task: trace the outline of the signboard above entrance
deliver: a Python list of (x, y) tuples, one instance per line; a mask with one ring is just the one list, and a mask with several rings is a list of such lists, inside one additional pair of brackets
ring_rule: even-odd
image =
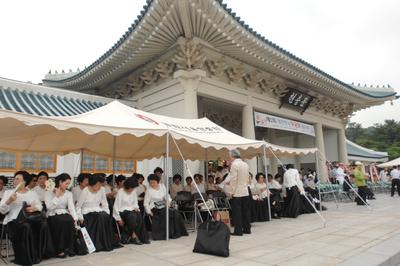
[(278, 129), (282, 130), (295, 132), (304, 134), (312, 136), (315, 136), (314, 126), (312, 125), (303, 123), (293, 120), (286, 119), (281, 117), (274, 116), (267, 114), (258, 112), (254, 111), (255, 126), (260, 127)]
[(289, 88), (289, 91), (282, 97), (281, 98), (281, 104), (279, 108), (280, 108), (284, 105), (288, 105), (296, 109), (300, 110), (300, 111), (302, 115), (307, 108), (308, 108), (311, 103), (313, 99), (313, 97), (309, 95), (299, 91), (295, 89)]

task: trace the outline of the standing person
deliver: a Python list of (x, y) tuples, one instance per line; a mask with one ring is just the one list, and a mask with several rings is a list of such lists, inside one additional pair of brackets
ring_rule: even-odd
[(300, 194), (304, 195), (305, 194), (303, 186), (298, 170), (294, 169), (292, 164), (287, 165), (287, 169), (284, 174), (283, 179), (283, 184), (282, 188), (285, 195), (284, 199), (285, 205), (283, 213), (284, 217), (296, 218), (301, 212), (303, 208), (301, 199)]
[(358, 205), (365, 205), (366, 201), (367, 201), (366, 196), (367, 198), (367, 186), (365, 177), (361, 169), (362, 165), (362, 163), (358, 161), (355, 164), (354, 175), (355, 179), (355, 183), (358, 188), (358, 193), (362, 199), (364, 201), (361, 201), (358, 197), (356, 198), (357, 204)]
[(393, 168), (390, 173), (392, 185), (391, 188), (391, 194), (392, 198), (394, 196), (395, 188), (397, 188), (398, 195), (400, 196), (400, 172), (397, 166), (393, 166)]
[(385, 183), (389, 181), (388, 175), (388, 171), (385, 167), (383, 170), (382, 168), (380, 172), (379, 173), (379, 179), (384, 182), (385, 182)]
[(344, 182), (345, 175), (344, 170), (340, 165), (341, 164), (337, 163), (335, 165), (336, 176), (336, 180), (339, 184), (341, 188), (342, 187)]
[(89, 176), (92, 174), (84, 173), (80, 173), (77, 178), (78, 185), (72, 188), (72, 192), (73, 200), (74, 204), (76, 204), (78, 200), (83, 189), (88, 186), (88, 182)]
[(68, 255), (74, 255), (73, 246), (75, 227), (77, 223), (78, 219), (73, 200), (72, 195), (67, 189), (71, 181), (71, 177), (68, 174), (64, 173), (59, 175), (55, 179), (55, 188), (54, 192), (47, 191), (45, 198), (46, 205), (47, 207), (48, 221), (54, 245), (55, 253), (58, 258), (64, 258)]
[(36, 193), (31, 190), (27, 189), (33, 178), (27, 171), (19, 171), (14, 174), (14, 179), (13, 183), (15, 187), (19, 187), (17, 191), (11, 190), (6, 191), (3, 198), (0, 203), (0, 213), (5, 214), (3, 224), (7, 226), (9, 237), (12, 243), (15, 257), (14, 264), (25, 265), (30, 265), (40, 263), (42, 259), (48, 258), (54, 255), (53, 245), (47, 221), (43, 215), (34, 220), (27, 219), (23, 213), (28, 214), (40, 213), (43, 207)]
[(249, 192), (248, 188), (249, 174), (249, 168), (248, 164), (241, 160), (240, 152), (235, 149), (229, 152), (232, 161), (229, 174), (230, 178), (230, 183), (232, 190), (232, 215), (233, 219), (234, 231), (231, 235), (241, 236), (244, 234), (251, 234), (250, 216), (249, 209), (250, 211)]

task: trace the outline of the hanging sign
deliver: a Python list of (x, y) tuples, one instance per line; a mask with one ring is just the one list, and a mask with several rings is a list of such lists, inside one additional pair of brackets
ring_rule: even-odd
[(312, 136), (315, 136), (314, 126), (309, 124), (307, 124), (293, 120), (287, 119), (281, 117), (273, 116), (265, 113), (255, 112), (254, 111), (255, 126), (260, 127), (271, 128), (300, 133)]
[(312, 101), (314, 97), (307, 94), (299, 91), (295, 89), (290, 88), (288, 92), (282, 97), (281, 98), (281, 104), (279, 108), (280, 108), (284, 105), (288, 105), (297, 109), (300, 110), (300, 111), (302, 115), (307, 108), (308, 108)]

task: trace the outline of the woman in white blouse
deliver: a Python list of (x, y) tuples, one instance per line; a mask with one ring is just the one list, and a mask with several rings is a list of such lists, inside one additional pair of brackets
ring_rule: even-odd
[(138, 187), (138, 179), (134, 177), (130, 177), (123, 182), (123, 188), (119, 189), (115, 200), (113, 212), (113, 217), (117, 222), (124, 230), (128, 235), (127, 239), (125, 239), (124, 243), (132, 243), (137, 245), (148, 244), (150, 243), (147, 231), (139, 208), (138, 201), (135, 189)]
[[(13, 183), (17, 190), (7, 190), (4, 195), (0, 203), (0, 213), (5, 214), (3, 224), (7, 225), (10, 239), (12, 243), (15, 256), (14, 264), (25, 265), (30, 265), (39, 263), (42, 259), (52, 257), (54, 253), (52, 241), (46, 219), (42, 215), (38, 215), (42, 210), (42, 205), (36, 193), (26, 188), (32, 180), (32, 176), (27, 171), (19, 171), (15, 173)], [(32, 219), (33, 215), (39, 219)], [(27, 218), (29, 215), (30, 219)]]
[(67, 190), (71, 182), (71, 178), (68, 174), (64, 173), (59, 175), (55, 179), (55, 190), (52, 192), (48, 191), (45, 197), (45, 201), (47, 208), (48, 221), (53, 240), (56, 256), (60, 258), (64, 258), (68, 255), (74, 255), (73, 249), (75, 226), (78, 220), (78, 218), (73, 201), (72, 193)]
[(34, 191), (38, 194), (39, 200), (43, 203), (45, 202), (46, 188), (46, 181), (47, 181), (49, 177), (47, 172), (46, 172), (43, 171), (38, 174), (37, 184), (38, 185), (34, 187), (33, 190)]
[(268, 203), (266, 199), (269, 195), (267, 191), (267, 186), (265, 182), (265, 177), (263, 173), (257, 173), (255, 177), (256, 181), (257, 181), (254, 185), (254, 189), (253, 187), (252, 192), (253, 196), (251, 202), (251, 221), (254, 222), (263, 222), (269, 220), (268, 211)]
[(112, 230), (110, 214), (104, 187), (102, 185), (104, 182), (104, 176), (94, 174), (89, 177), (89, 185), (82, 190), (76, 206), (77, 215), (81, 225), (85, 226), (94, 244), (97, 251), (109, 251), (113, 250), (115, 242), (114, 241), (114, 236)]
[[(169, 210), (169, 238), (177, 238), (188, 235), (181, 215), (177, 211), (173, 209), (169, 209), (169, 205), (171, 201), (169, 194), (168, 194), (164, 185), (159, 183), (160, 181), (159, 177), (154, 174), (148, 175), (149, 186), (145, 194), (144, 203), (144, 207), (147, 214), (151, 217), (152, 223), (152, 236), (153, 240), (166, 240), (166, 206)], [(168, 204), (166, 201), (168, 198)]]
[(285, 204), (283, 214), (285, 217), (296, 218), (300, 215), (303, 209), (303, 205), (301, 195), (305, 195), (303, 184), (300, 178), (300, 174), (299, 174), (298, 170), (293, 168), (292, 164), (287, 165), (287, 169), (284, 174), (283, 181), (283, 185), (282, 187), (284, 196)]

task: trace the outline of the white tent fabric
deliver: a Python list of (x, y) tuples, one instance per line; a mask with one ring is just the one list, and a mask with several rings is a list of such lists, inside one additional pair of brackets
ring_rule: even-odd
[[(264, 145), (281, 154), (305, 154), (315, 152), (315, 149), (295, 149), (282, 147), (259, 141), (247, 139), (228, 131), (205, 118), (199, 119), (181, 119), (153, 114), (132, 108), (117, 101), (114, 101), (102, 107), (76, 116), (56, 117), (43, 117), (2, 110), (0, 112), (0, 148), (10, 150), (67, 153), (84, 150), (111, 157), (113, 153), (115, 140), (116, 158), (147, 159), (163, 156), (165, 152), (167, 133), (176, 139), (186, 158), (192, 160), (208, 158), (209, 159), (226, 158), (230, 149), (237, 148), (241, 151), (244, 158), (250, 158), (261, 154)], [(170, 157), (179, 158), (179, 154), (173, 145), (170, 145)]]
[(400, 157), (391, 161), (387, 162), (377, 165), (377, 167), (382, 168), (396, 166), (400, 165)]

